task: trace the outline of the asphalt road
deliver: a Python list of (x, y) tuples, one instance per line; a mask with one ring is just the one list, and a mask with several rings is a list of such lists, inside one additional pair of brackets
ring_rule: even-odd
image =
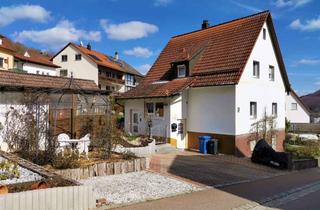
[(301, 171), (274, 177), (265, 179), (257, 180), (246, 183), (237, 184), (230, 186), (219, 188), (212, 188), (198, 192), (147, 202), (132, 205), (120, 208), (118, 209), (127, 210), (158, 210), (162, 209), (169, 210), (195, 210), (199, 209), (204, 210), (242, 209), (268, 209), (319, 210), (320, 208), (320, 169), (310, 169)]

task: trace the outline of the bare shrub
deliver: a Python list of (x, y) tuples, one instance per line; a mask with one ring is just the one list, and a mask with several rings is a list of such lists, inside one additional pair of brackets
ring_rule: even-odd
[(49, 110), (48, 103), (48, 98), (47, 94), (40, 94), (30, 93), (26, 92), (21, 98), (20, 105), (11, 106), (6, 114), (5, 124), (3, 130), (3, 140), (8, 143), (10, 151), (17, 153), (21, 156), (37, 163), (45, 164), (51, 161), (55, 157), (56, 139), (51, 135), (52, 133), (49, 128), (48, 115)]
[(251, 125), (250, 134), (250, 138), (249, 136), (250, 141), (256, 141), (261, 139), (265, 139), (269, 144), (272, 144), (272, 138), (275, 137), (277, 131), (276, 128), (276, 121), (274, 116), (267, 116), (266, 112), (265, 111), (263, 118), (257, 121)]

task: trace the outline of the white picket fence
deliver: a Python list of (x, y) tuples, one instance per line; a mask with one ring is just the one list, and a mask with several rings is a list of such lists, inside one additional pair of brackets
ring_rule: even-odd
[(94, 194), (90, 186), (74, 186), (70, 187), (61, 187), (38, 190), (27, 191), (18, 193), (11, 193), (4, 195), (0, 195), (0, 210), (82, 210), (95, 209), (96, 205)]

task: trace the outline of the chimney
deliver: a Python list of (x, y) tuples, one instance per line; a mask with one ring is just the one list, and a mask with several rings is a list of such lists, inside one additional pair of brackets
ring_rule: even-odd
[(115, 60), (118, 60), (119, 58), (119, 53), (117, 52), (116, 51), (114, 56)]
[(210, 25), (208, 20), (203, 20), (202, 27), (200, 28), (204, 29), (208, 28)]
[(89, 42), (87, 45), (87, 49), (90, 50), (91, 50), (91, 44)]

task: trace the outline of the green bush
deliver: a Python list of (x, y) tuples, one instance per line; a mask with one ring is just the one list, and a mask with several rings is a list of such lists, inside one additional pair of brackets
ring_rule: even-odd
[(286, 151), (292, 153), (294, 157), (299, 159), (306, 158), (313, 158), (320, 157), (320, 147), (316, 143), (310, 142), (308, 143), (304, 142), (304, 145), (294, 145), (286, 144), (285, 147)]
[(57, 169), (69, 169), (76, 168), (80, 167), (79, 157), (79, 153), (76, 149), (76, 151), (65, 151), (63, 155), (62, 152), (58, 153), (56, 157), (53, 161), (53, 167)]

